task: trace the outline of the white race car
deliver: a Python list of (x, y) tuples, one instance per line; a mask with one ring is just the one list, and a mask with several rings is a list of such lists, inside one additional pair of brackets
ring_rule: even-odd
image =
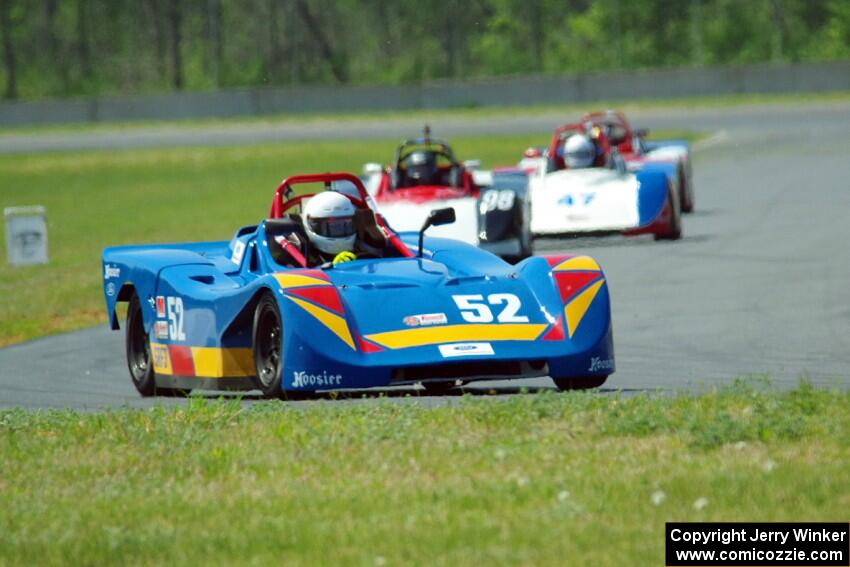
[[(611, 145), (603, 127), (592, 121), (563, 125), (555, 130), (549, 149), (536, 157), (527, 153), (521, 166), (529, 175), (529, 192), (531, 204), (531, 231), (535, 236), (586, 233), (602, 233), (619, 232), (630, 235), (653, 234), (656, 239), (679, 239), (682, 233), (680, 192), (677, 181), (670, 173), (668, 164), (644, 163), (637, 172), (630, 171), (623, 156)], [(563, 150), (574, 135), (583, 138), (589, 145), (587, 167), (570, 167)]]

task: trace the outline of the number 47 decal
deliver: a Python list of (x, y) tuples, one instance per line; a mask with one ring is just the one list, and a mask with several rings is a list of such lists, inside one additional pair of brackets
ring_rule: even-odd
[(465, 321), (472, 323), (488, 323), (494, 321), (494, 315), (489, 306), (504, 305), (496, 318), (499, 323), (525, 323), (529, 321), (528, 316), (516, 315), (521, 307), (521, 301), (516, 295), (508, 293), (495, 293), (487, 296), (486, 301), (483, 295), (478, 294), (468, 295), (453, 295), (452, 297)]

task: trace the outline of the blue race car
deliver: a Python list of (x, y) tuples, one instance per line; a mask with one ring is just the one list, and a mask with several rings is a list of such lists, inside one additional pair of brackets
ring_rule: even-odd
[[(434, 210), (419, 233), (395, 233), (376, 212), (359, 178), (346, 173), (287, 177), (277, 188), (269, 216), (257, 225), (239, 228), (231, 241), (111, 247), (103, 251), (104, 294), (111, 329), (118, 330), (117, 302), (129, 303), (125, 323), (127, 361), (132, 381), (142, 396), (183, 394), (194, 388), (221, 390), (260, 390), (266, 397), (285, 397), (305, 392), (422, 383), (427, 389), (440, 390), (473, 380), (551, 376), (560, 389), (599, 387), (615, 369), (608, 287), (599, 265), (588, 256), (531, 257), (514, 266), (468, 243), (424, 236), (427, 227), (454, 222), (453, 209)], [(317, 193), (294, 196), (293, 185), (308, 184), (345, 195), (354, 205), (356, 235), (372, 252), (345, 263), (314, 264), (309, 250), (293, 246), (291, 236), (303, 234), (301, 206)]]

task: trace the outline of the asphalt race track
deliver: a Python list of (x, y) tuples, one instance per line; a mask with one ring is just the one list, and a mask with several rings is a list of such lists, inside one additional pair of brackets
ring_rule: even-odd
[[(659, 128), (695, 129), (715, 132), (695, 149), (696, 212), (684, 218), (684, 238), (677, 242), (654, 242), (650, 236), (628, 239), (621, 237), (536, 241), (537, 252), (571, 251), (592, 254), (606, 271), (612, 296), (617, 368), (602, 391), (699, 390), (745, 375), (766, 374), (781, 387), (792, 387), (803, 376), (818, 384), (850, 387), (850, 103), (822, 103), (811, 105), (746, 107), (633, 113), (633, 122)], [(123, 334), (108, 332), (106, 326), (34, 341), (0, 350), (0, 406), (92, 408), (181, 402), (177, 400), (141, 400), (131, 386), (123, 358)], [(529, 122), (514, 118), (433, 124), (440, 134), (549, 130), (561, 120), (556, 116), (538, 116)], [(98, 132), (73, 141), (73, 134), (22, 135), (17, 145), (6, 135), (0, 137), (0, 151), (88, 148), (110, 144), (108, 133)], [(370, 128), (357, 123), (312, 130), (309, 136), (354, 137), (368, 130), (371, 136), (402, 136), (420, 125), (398, 120)], [(122, 132), (113, 133), (112, 148), (199, 142), (192, 134), (169, 130), (158, 138), (147, 137), (139, 144)], [(242, 126), (231, 130), (223, 126), (214, 137), (206, 131), (203, 143), (238, 143), (251, 137)], [(261, 126), (253, 141), (299, 137), (290, 130)], [(513, 392), (520, 383), (488, 383), (501, 393)], [(549, 379), (521, 383), (533, 387), (553, 387)], [(421, 398), (436, 403), (451, 403), (455, 396)]]

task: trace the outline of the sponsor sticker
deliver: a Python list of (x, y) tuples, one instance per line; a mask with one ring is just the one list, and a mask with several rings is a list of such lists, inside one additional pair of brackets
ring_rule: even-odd
[(172, 369), (170, 357), (167, 345), (155, 344), (150, 344), (155, 372), (165, 374), (172, 374)]
[(233, 263), (239, 265), (242, 261), (246, 246), (244, 242), (240, 241), (236, 241), (231, 259)]
[(156, 321), (154, 325), (154, 334), (157, 339), (169, 339), (169, 332), (168, 325), (167, 321)]
[(311, 374), (305, 371), (293, 371), (293, 382), (292, 387), (299, 388), (309, 386), (340, 386), (343, 377), (340, 375), (328, 374), (326, 370), (321, 373)]
[(110, 297), (114, 296), (116, 292), (116, 287), (114, 283), (113, 282), (109, 282), (106, 287), (106, 294)]
[(469, 356), (480, 356), (495, 355), (494, 350), (491, 343), (481, 342), (479, 343), (461, 343), (438, 345), (439, 351), (442, 357), (447, 358)]
[(166, 316), (165, 297), (163, 296), (156, 296), (156, 313), (158, 318), (163, 318)]
[(441, 325), (447, 323), (447, 317), (445, 313), (431, 313), (429, 314), (421, 314), (408, 316), (403, 319), (405, 325), (413, 327), (418, 326)]
[(613, 359), (603, 359), (600, 357), (592, 357), (591, 360), (590, 366), (588, 369), (589, 372), (595, 372), (607, 370), (613, 370), (614, 366), (614, 362)]
[(120, 278), (120, 268), (117, 266), (113, 266), (109, 264), (104, 264), (104, 279), (106, 280), (114, 278)]

